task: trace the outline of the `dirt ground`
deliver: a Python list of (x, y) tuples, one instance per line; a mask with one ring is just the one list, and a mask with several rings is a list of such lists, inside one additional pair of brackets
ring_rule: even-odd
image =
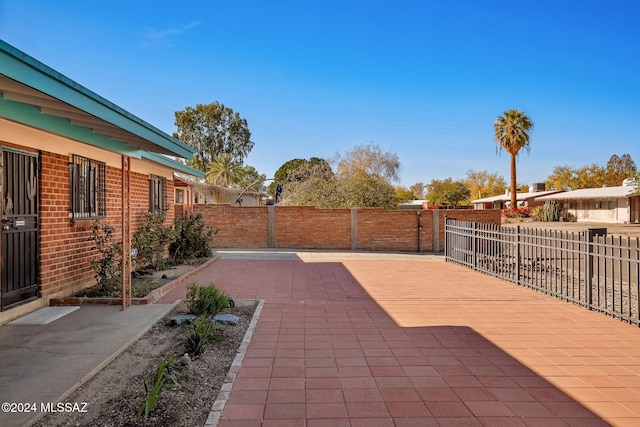
[(69, 412), (50, 413), (33, 425), (40, 427), (63, 426), (146, 426), (201, 426), (205, 423), (242, 341), (257, 306), (257, 301), (236, 301), (236, 307), (224, 311), (239, 316), (240, 321), (236, 326), (226, 325), (222, 331), (223, 341), (209, 341), (201, 355), (193, 358), (187, 367), (174, 366), (177, 384), (163, 390), (147, 422), (136, 415), (145, 402), (145, 388), (143, 378), (151, 385), (154, 381), (158, 367), (167, 356), (185, 354), (184, 343), (188, 334), (188, 326), (167, 326), (164, 320), (173, 315), (187, 313), (186, 303), (182, 303), (103, 369), (69, 396), (67, 401), (88, 402), (87, 413)]

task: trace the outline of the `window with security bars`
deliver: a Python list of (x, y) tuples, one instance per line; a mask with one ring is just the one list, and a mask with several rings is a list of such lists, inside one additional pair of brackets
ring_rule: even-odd
[(70, 166), (70, 178), (71, 202), (70, 213), (71, 219), (77, 220), (102, 218), (106, 216), (106, 164), (101, 162), (76, 155), (72, 155)]
[(168, 209), (167, 202), (167, 182), (166, 178), (154, 175), (151, 175), (149, 182), (149, 212), (156, 213), (162, 212)]

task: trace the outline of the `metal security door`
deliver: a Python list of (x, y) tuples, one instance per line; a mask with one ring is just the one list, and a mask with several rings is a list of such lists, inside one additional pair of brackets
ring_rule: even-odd
[(36, 154), (4, 148), (2, 152), (2, 205), (1, 255), (2, 260), (0, 275), (1, 284), (0, 305), (1, 310), (5, 310), (13, 306), (38, 298), (38, 202), (39, 198), (38, 189), (38, 158)]

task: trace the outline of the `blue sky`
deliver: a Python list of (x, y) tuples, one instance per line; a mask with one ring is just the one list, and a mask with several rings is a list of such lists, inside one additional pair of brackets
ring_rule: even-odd
[(629, 154), (640, 165), (640, 2), (633, 0), (542, 0), (534, 2), (463, 0), (454, 2), (442, 0), (294, 1), (134, 1), (0, 0), (0, 38), (168, 133), (175, 131), (174, 112), (186, 107), (218, 101), (246, 118), (256, 146), (245, 161), (270, 177), (285, 162), (293, 158), (330, 157), (360, 144), (373, 143), (398, 154), (402, 165), (401, 181), (404, 185), (446, 178), (463, 179), (468, 170), (496, 172), (509, 181), (509, 155), (496, 155), (492, 124), (499, 115), (511, 108), (523, 109), (534, 123), (530, 153), (518, 156), (518, 183), (543, 182), (556, 165), (582, 166), (594, 163), (604, 165), (612, 154)]

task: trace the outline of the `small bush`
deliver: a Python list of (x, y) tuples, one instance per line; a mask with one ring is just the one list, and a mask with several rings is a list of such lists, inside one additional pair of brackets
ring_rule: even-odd
[(507, 218), (529, 218), (531, 215), (531, 211), (529, 207), (523, 207), (521, 208), (511, 208), (503, 209), (502, 212), (502, 216), (506, 217)]
[(537, 206), (531, 210), (531, 216), (534, 220), (538, 221), (542, 221), (543, 215), (544, 206)]
[(167, 268), (167, 261), (165, 257), (167, 245), (174, 240), (174, 231), (172, 225), (164, 225), (166, 218), (166, 211), (154, 213), (141, 213), (143, 223), (132, 236), (132, 246), (137, 249), (139, 262), (156, 270), (161, 270)]
[(195, 357), (199, 355), (203, 350), (205, 343), (212, 339), (220, 342), (223, 338), (221, 335), (216, 333), (220, 330), (219, 326), (214, 325), (212, 321), (205, 316), (202, 316), (197, 322), (193, 322), (189, 325), (190, 333), (185, 342), (185, 348), (188, 354)]
[(175, 239), (169, 246), (169, 252), (174, 262), (183, 262), (181, 261), (197, 258), (205, 258), (211, 255), (210, 245), (217, 230), (215, 231), (204, 223), (201, 214), (197, 214), (188, 216), (184, 215), (174, 219)]
[(97, 284), (97, 292), (104, 295), (111, 295), (118, 292), (121, 288), (122, 280), (121, 271), (122, 257), (121, 242), (113, 242), (114, 227), (96, 220), (93, 224), (89, 240), (93, 241), (93, 250), (97, 249), (100, 254), (100, 258), (90, 261), (90, 265), (95, 272), (95, 276)]
[(192, 282), (192, 284), (187, 285), (187, 291), (186, 300), (189, 311), (194, 314), (199, 316), (204, 315), (214, 315), (227, 308), (233, 307), (235, 302), (226, 294), (211, 284), (205, 287), (204, 287)]

